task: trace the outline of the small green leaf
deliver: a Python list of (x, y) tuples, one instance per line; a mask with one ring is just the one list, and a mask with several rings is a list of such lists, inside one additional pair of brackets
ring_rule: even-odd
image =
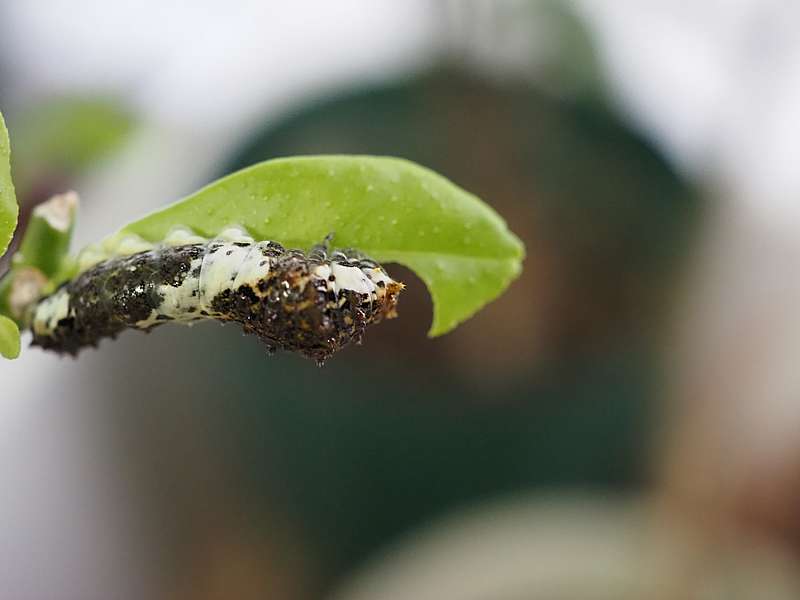
[(13, 259), (14, 268), (25, 266), (33, 267), (39, 270), (49, 279), (55, 279), (64, 269), (65, 262), (69, 261), (68, 252), (74, 226), (78, 203), (78, 196), (74, 191), (56, 195), (35, 207), (31, 214), (18, 250)]
[(14, 359), (18, 357), (20, 352), (20, 334), (17, 325), (10, 319), (4, 316), (0, 315), (0, 355), (8, 359)]
[(11, 176), (10, 165), (10, 145), (8, 135), (2, 115), (0, 113), (0, 257), (5, 252), (12, 238), (17, 223), (18, 213), (18, 208)]
[(504, 221), (488, 205), (438, 174), (405, 160), (385, 157), (349, 156), (315, 156), (269, 160), (228, 176), (178, 202), (130, 224), (100, 246), (109, 249), (115, 241), (134, 235), (153, 245), (163, 241), (174, 227), (187, 227), (202, 237), (211, 238), (227, 227), (240, 226), (257, 240), (273, 240), (292, 247), (307, 249), (334, 231), (334, 247), (355, 247), (377, 261), (402, 263), (417, 273), (426, 284), (434, 300), (434, 319), (428, 335), (435, 336), (448, 332), (499, 295), (520, 272), (524, 250), (521, 241), (509, 231)]

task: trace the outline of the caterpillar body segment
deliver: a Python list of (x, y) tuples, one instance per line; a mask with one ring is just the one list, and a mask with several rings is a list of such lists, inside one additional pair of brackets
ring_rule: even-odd
[(286, 249), (275, 241), (213, 241), (160, 247), (99, 262), (34, 305), (30, 319), (34, 345), (58, 352), (74, 355), (86, 346), (95, 346), (103, 337), (112, 337), (129, 328), (147, 331), (166, 322), (189, 323), (205, 319), (239, 322), (246, 333), (258, 336), (270, 350), (283, 349), (300, 353), (321, 363), (342, 347), (361, 338), (368, 325), (396, 316), (397, 297), (404, 285), (393, 280), (381, 266), (355, 251), (328, 252), (326, 243), (306, 252)]

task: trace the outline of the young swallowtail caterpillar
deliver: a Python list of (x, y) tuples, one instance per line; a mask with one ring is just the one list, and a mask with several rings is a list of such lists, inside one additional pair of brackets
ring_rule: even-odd
[(391, 278), (380, 265), (354, 250), (328, 252), (328, 240), (307, 252), (286, 249), (276, 242), (234, 241), (217, 239), (209, 242), (162, 246), (98, 263), (35, 304), (30, 319), (34, 345), (75, 356), (85, 346), (96, 346), (101, 337), (114, 337), (128, 327), (147, 331), (166, 322), (190, 323), (204, 319), (239, 322), (245, 333), (259, 336), (270, 351), (281, 349), (298, 352), (321, 363), (346, 344), (360, 341), (367, 325), (396, 316), (397, 296), (404, 286)]

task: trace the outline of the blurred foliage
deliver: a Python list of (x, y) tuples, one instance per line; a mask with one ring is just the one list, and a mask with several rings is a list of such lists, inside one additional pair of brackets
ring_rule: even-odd
[(38, 163), (72, 172), (84, 169), (116, 149), (131, 131), (134, 123), (132, 115), (117, 102), (107, 98), (77, 97), (57, 97), (29, 106), (17, 116), (15, 131), (15, 148), (20, 163)]
[(545, 52), (539, 47), (537, 54), (544, 55), (533, 57), (539, 68), (532, 74), (539, 87), (564, 98), (580, 98), (581, 102), (603, 104), (607, 101), (608, 93), (607, 85), (590, 32), (569, 3), (562, 0), (532, 0), (521, 4), (518, 8), (524, 14), (516, 15), (512, 6), (499, 9), (501, 17), (517, 19), (536, 30), (529, 37), (547, 40), (549, 47)]
[(9, 252), (0, 259), (0, 274), (4, 273), (8, 266), (10, 257), (18, 248), (33, 207), (73, 187), (75, 179), (88, 169), (95, 167), (121, 147), (135, 126), (134, 116), (113, 98), (76, 97), (55, 97), (31, 104), (16, 111), (13, 119), (14, 157), (12, 168), (20, 209), (18, 229)]
[(17, 112), (14, 121), (14, 145), (15, 153), (14, 174), (21, 200), (26, 200), (25, 204), (43, 202), (50, 194), (65, 191), (71, 178), (107, 157), (121, 146), (133, 129), (135, 122), (132, 114), (117, 101), (111, 98), (74, 96), (76, 97), (54, 97), (31, 105)]

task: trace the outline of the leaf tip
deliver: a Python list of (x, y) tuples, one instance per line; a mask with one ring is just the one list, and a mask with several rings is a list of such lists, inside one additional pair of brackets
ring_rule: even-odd
[[(505, 260), (501, 269), (498, 265), (498, 275), (492, 290), (461, 304), (455, 311), (448, 307), (448, 301), (452, 301), (452, 288), (445, 295), (435, 286), (430, 285), (423, 273), (425, 280), (433, 301), (433, 321), (427, 334), (427, 338), (435, 338), (450, 332), (462, 323), (468, 320), (488, 304), (503, 294), (506, 290), (522, 273), (522, 264), (524, 257), (524, 245), (519, 241), (520, 256)], [(457, 286), (460, 294), (469, 294), (469, 286), (465, 287)]]

